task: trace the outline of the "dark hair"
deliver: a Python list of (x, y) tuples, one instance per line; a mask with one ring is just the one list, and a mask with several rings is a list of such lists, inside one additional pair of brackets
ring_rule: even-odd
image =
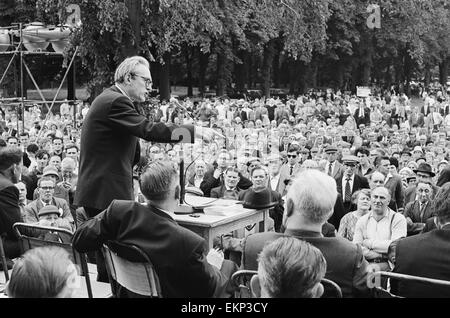
[(7, 143), (5, 142), (6, 141), (0, 138), (0, 147), (6, 147), (7, 145)]
[(367, 156), (370, 156), (370, 152), (368, 148), (364, 147), (360, 147), (355, 150), (355, 156), (356, 156), (360, 153), (361, 153)]
[(31, 153), (36, 154), (39, 149), (39, 146), (37, 145), (38, 144), (32, 143), (27, 146), (26, 151)]
[(54, 140), (60, 140), (63, 144), (63, 139), (60, 137), (55, 137), (57, 136), (53, 137), (52, 142), (56, 141)]
[(295, 144), (296, 145), (289, 145), (287, 152), (289, 153), (290, 152), (296, 152), (298, 154), (300, 152), (300, 148), (299, 146)]
[(252, 177), (254, 172), (254, 171), (258, 170), (262, 170), (264, 171), (266, 176), (267, 176), (267, 172), (261, 165), (257, 165), (251, 169), (250, 173), (250, 177)]
[(385, 156), (377, 156), (374, 160), (374, 166), (377, 167), (380, 165), (382, 160), (386, 160), (390, 161), (389, 157)]
[(45, 149), (41, 149), (37, 151), (35, 157), (38, 159), (42, 159), (44, 155), (47, 155), (50, 160), (50, 154)]
[(5, 147), (0, 149), (0, 171), (4, 171), (11, 167), (14, 164), (19, 164), (21, 163), (23, 154), (19, 147)]
[(440, 174), (437, 181), (436, 186), (441, 187), (446, 183), (450, 181), (450, 168), (445, 168)]
[(77, 145), (73, 143), (69, 143), (71, 144), (67, 144), (65, 147), (64, 146), (66, 153), (68, 149), (75, 148), (76, 148), (78, 152), (79, 150), (79, 149)]
[(9, 140), (14, 139), (16, 139), (18, 142), (18, 138), (14, 136), (10, 136), (7, 138), (7, 142), (9, 142)]
[(25, 136), (29, 137), (29, 133), (28, 132), (24, 132), (20, 134), (21, 138), (23, 136)]
[(391, 165), (393, 165), (398, 169), (399, 164), (398, 159), (394, 157), (390, 157), (389, 160)]
[(440, 223), (442, 224), (450, 221), (450, 183), (447, 182), (442, 186), (436, 194), (435, 197), (433, 201), (434, 213), (437, 217)]

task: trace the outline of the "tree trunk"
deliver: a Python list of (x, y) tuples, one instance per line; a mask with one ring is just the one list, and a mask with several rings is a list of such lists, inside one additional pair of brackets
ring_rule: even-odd
[(405, 88), (405, 92), (407, 96), (411, 96), (411, 89), (410, 85), (411, 77), (411, 71), (413, 67), (413, 62), (409, 54), (407, 49), (405, 49), (405, 55), (404, 72)]
[(271, 76), (272, 66), (273, 60), (275, 53), (275, 42), (274, 40), (270, 40), (266, 45), (264, 49), (264, 56), (262, 72), (264, 85), (264, 95), (266, 98), (270, 98)]
[(160, 99), (161, 101), (165, 100), (169, 102), (171, 93), (170, 90), (170, 70), (171, 56), (170, 52), (166, 52), (163, 57), (164, 63), (161, 67), (160, 76), (159, 90), (160, 94)]
[(424, 76), (424, 80), (425, 90), (427, 90), (429, 85), (430, 85), (431, 81), (431, 72), (430, 70), (431, 66), (429, 65), (425, 65), (425, 67), (424, 72), (425, 72)]
[(236, 90), (242, 93), (245, 89), (246, 73), (246, 68), (247, 62), (246, 64), (247, 53), (246, 51), (240, 50), (237, 54), (242, 63), (235, 63), (234, 67), (236, 84)]
[(192, 97), (193, 95), (193, 84), (192, 73), (192, 69), (193, 49), (192, 47), (186, 46), (185, 49), (185, 53), (187, 68), (187, 95), (188, 97)]
[(247, 73), (247, 87), (248, 89), (252, 89), (253, 87), (253, 74), (254, 74), (252, 70), (254, 69), (253, 65), (254, 59), (254, 54), (248, 54), (247, 57), (247, 66), (248, 64)]
[(128, 37), (124, 39), (124, 45), (122, 45), (122, 51), (123, 55), (127, 57), (136, 55), (139, 53), (139, 49), (141, 41), (141, 23), (142, 17), (141, 4), (141, 0), (125, 0), (125, 4), (128, 10), (128, 15), (131, 27), (132, 33), (134, 37)]
[(336, 80), (338, 89), (343, 90), (344, 82), (344, 73), (345, 69), (344, 60), (343, 62), (341, 58), (338, 62), (337, 60), (338, 66), (337, 64)]
[(205, 90), (205, 85), (206, 71), (208, 66), (209, 58), (209, 54), (204, 54), (199, 48), (199, 91), (201, 96), (204, 96)]
[(447, 80), (448, 76), (448, 72), (450, 61), (450, 57), (447, 57), (440, 63), (439, 68), (439, 76), (441, 85), (446, 85)]
[(217, 81), (216, 92), (216, 96), (222, 96), (226, 93), (227, 80), (226, 75), (227, 77), (226, 71), (227, 73), (227, 58), (226, 54), (223, 49), (224, 48), (219, 48), (219, 49), (217, 53)]

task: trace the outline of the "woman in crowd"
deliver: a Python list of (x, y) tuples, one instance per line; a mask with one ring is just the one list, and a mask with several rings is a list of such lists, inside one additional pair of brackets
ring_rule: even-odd
[(339, 235), (353, 242), (353, 237), (356, 224), (360, 217), (368, 213), (370, 208), (370, 189), (362, 189), (355, 192), (352, 196), (352, 203), (357, 204), (357, 210), (348, 213), (341, 219), (340, 224), (338, 231)]

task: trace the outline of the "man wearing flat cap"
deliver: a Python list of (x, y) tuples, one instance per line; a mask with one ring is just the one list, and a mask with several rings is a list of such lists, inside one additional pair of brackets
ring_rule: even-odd
[[(351, 198), (354, 193), (359, 190), (363, 188), (370, 188), (368, 180), (364, 177), (359, 175), (356, 173), (359, 162), (358, 157), (350, 155), (343, 157), (343, 161), (344, 171), (342, 175), (336, 180), (338, 192), (342, 195), (344, 207), (344, 215), (349, 212), (357, 209), (356, 205), (351, 203)], [(343, 215), (341, 216), (335, 216), (340, 220)]]
[(337, 160), (337, 155), (338, 150), (336, 146), (331, 146), (331, 145), (325, 148), (325, 158), (327, 161), (327, 163), (325, 167), (325, 173), (328, 173), (327, 174), (335, 179), (337, 179), (342, 176), (343, 173), (345, 169), (342, 164), (340, 164)]

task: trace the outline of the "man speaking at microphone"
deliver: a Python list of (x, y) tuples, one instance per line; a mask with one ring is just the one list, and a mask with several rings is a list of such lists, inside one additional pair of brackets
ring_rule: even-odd
[(83, 123), (81, 134), (79, 171), (78, 184), (74, 202), (78, 207), (83, 207), (89, 217), (93, 217), (105, 210), (114, 199), (127, 200), (133, 200), (132, 166), (140, 160), (140, 149), (138, 138), (156, 142), (179, 142), (181, 136), (190, 138), (184, 142), (193, 142), (194, 136), (210, 140), (213, 134), (213, 130), (191, 125), (176, 126), (150, 122), (144, 115), (140, 114), (133, 102), (145, 102), (147, 93), (152, 87), (152, 79), (148, 62), (144, 57), (134, 56), (126, 59), (120, 64), (116, 70), (114, 79), (115, 85), (107, 89), (94, 100)]

